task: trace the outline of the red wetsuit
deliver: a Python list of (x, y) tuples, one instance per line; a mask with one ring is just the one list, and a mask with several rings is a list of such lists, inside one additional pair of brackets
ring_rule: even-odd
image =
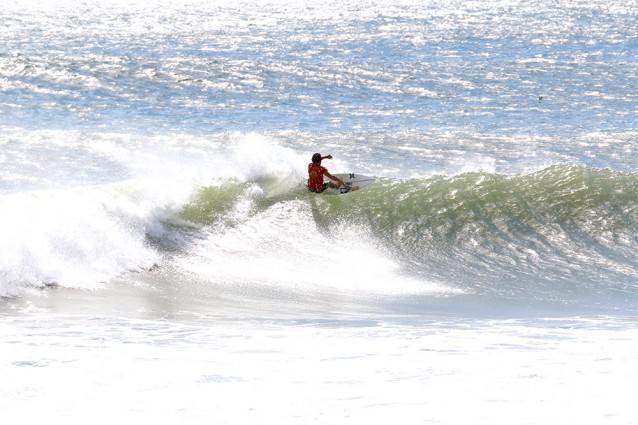
[(310, 163), (308, 166), (308, 172), (309, 176), (308, 183), (308, 189), (315, 191), (324, 191), (324, 182), (323, 177), (325, 172), (327, 172), (327, 169), (319, 164), (315, 163)]

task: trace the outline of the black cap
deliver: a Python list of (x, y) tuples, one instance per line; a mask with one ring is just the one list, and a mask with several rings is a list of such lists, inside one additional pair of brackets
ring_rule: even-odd
[(312, 157), (312, 162), (315, 163), (320, 163), (322, 160), (321, 154), (319, 153), (314, 153)]

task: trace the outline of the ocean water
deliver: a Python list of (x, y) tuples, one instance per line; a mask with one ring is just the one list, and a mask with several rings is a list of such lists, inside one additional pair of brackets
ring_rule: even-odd
[[(631, 387), (638, 377), (638, 3), (634, 1), (427, 1), (405, 0), (86, 1), (56, 0), (48, 2), (7, 0), (0, 9), (0, 411), (4, 420), (19, 424), (56, 418), (67, 424), (148, 421), (163, 424), (239, 423), (314, 424), (378, 423), (495, 424), (638, 424)], [(313, 152), (334, 156), (323, 163), (332, 173), (353, 172), (376, 177), (373, 185), (343, 196), (310, 193), (302, 185)]]

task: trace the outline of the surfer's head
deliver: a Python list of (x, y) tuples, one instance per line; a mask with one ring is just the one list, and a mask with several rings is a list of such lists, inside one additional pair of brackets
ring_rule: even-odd
[(314, 153), (312, 157), (312, 162), (315, 163), (321, 163), (322, 159), (321, 154), (319, 153)]

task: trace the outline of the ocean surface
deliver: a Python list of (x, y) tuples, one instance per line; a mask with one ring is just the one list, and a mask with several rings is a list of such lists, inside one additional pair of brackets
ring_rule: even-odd
[[(638, 6), (637, 0), (438, 1), (434, 0), (40, 1), (1, 0), (0, 17), (0, 415), (6, 423), (27, 424), (54, 419), (64, 423), (247, 424), (638, 424), (632, 388), (638, 379)], [(314, 152), (335, 157), (322, 163), (333, 173), (361, 173), (377, 179), (371, 186), (345, 195), (313, 194), (302, 186)]]

